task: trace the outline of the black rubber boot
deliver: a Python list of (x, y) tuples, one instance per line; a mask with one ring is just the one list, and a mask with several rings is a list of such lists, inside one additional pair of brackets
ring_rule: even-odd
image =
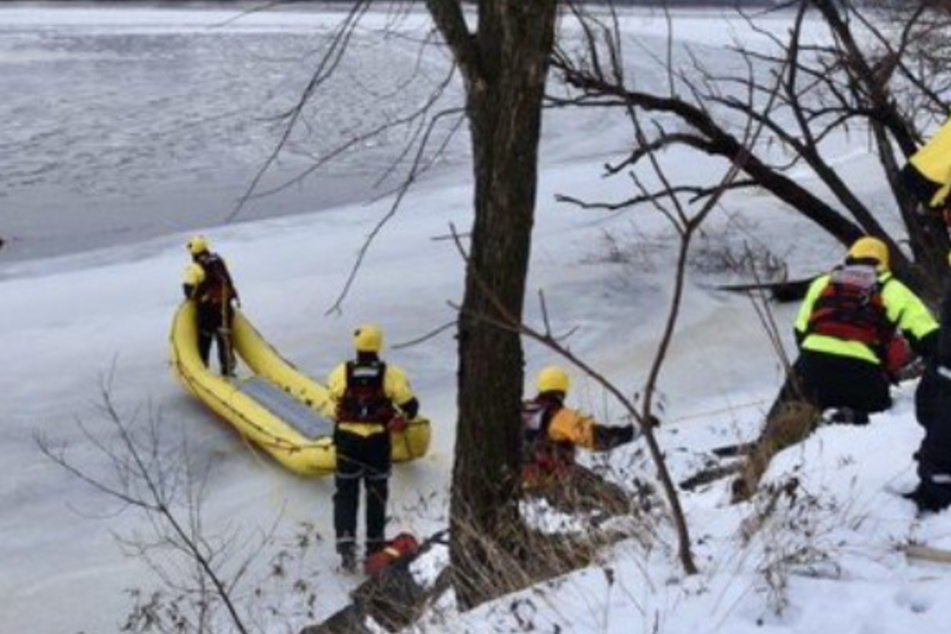
[(355, 548), (352, 544), (339, 547), (339, 553), (341, 557), (341, 568), (348, 573), (355, 573), (357, 569), (357, 562)]

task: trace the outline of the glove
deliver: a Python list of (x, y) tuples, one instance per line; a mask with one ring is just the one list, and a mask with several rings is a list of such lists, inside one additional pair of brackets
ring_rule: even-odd
[(628, 443), (632, 441), (634, 437), (634, 427), (630, 425), (620, 427), (612, 426), (603, 426), (599, 425), (595, 427), (595, 446), (597, 450), (607, 450), (612, 449), (620, 445)]
[(634, 428), (631, 424), (627, 426), (614, 428), (614, 436), (613, 440), (615, 446), (632, 442), (634, 438)]
[(404, 416), (397, 414), (387, 423), (387, 430), (392, 433), (399, 433), (404, 431), (406, 427), (407, 422)]

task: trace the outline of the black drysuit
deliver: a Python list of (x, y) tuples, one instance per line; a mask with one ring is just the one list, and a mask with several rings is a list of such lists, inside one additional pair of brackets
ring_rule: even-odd
[(941, 306), (939, 339), (936, 353), (926, 361), (926, 370), (918, 386), (915, 397), (917, 420), (925, 428), (925, 435), (915, 456), (918, 463), (919, 486), (910, 496), (918, 505), (921, 510), (939, 510), (951, 505), (951, 282), (945, 291)]

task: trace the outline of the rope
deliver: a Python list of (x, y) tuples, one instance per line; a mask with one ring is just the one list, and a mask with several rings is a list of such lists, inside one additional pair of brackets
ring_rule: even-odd
[[(743, 409), (760, 405), (765, 405), (769, 403), (770, 399), (756, 399), (747, 402), (731, 404), (721, 408), (704, 410), (670, 419), (666, 422), (679, 422), (723, 414), (732, 412), (739, 409)], [(595, 396), (591, 381), (584, 381), (579, 388), (580, 394), (578, 400), (582, 403), (581, 408), (585, 411), (595, 412), (600, 409), (604, 416), (593, 415), (596, 420), (607, 419), (607, 403), (603, 402), (599, 405), (595, 406)]]
[(763, 405), (767, 403), (769, 399), (758, 399), (737, 404), (732, 404), (721, 408), (701, 411), (671, 419), (671, 422), (679, 422), (716, 415), (733, 412), (739, 409), (743, 409), (759, 405)]

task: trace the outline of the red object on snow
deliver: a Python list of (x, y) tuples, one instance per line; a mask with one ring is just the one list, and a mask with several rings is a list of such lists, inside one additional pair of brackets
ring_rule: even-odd
[(401, 558), (414, 556), (419, 551), (419, 542), (412, 534), (404, 532), (399, 534), (393, 539), (388, 542), (386, 547), (368, 556), (364, 564), (364, 573), (371, 578), (379, 578), (387, 568)]

